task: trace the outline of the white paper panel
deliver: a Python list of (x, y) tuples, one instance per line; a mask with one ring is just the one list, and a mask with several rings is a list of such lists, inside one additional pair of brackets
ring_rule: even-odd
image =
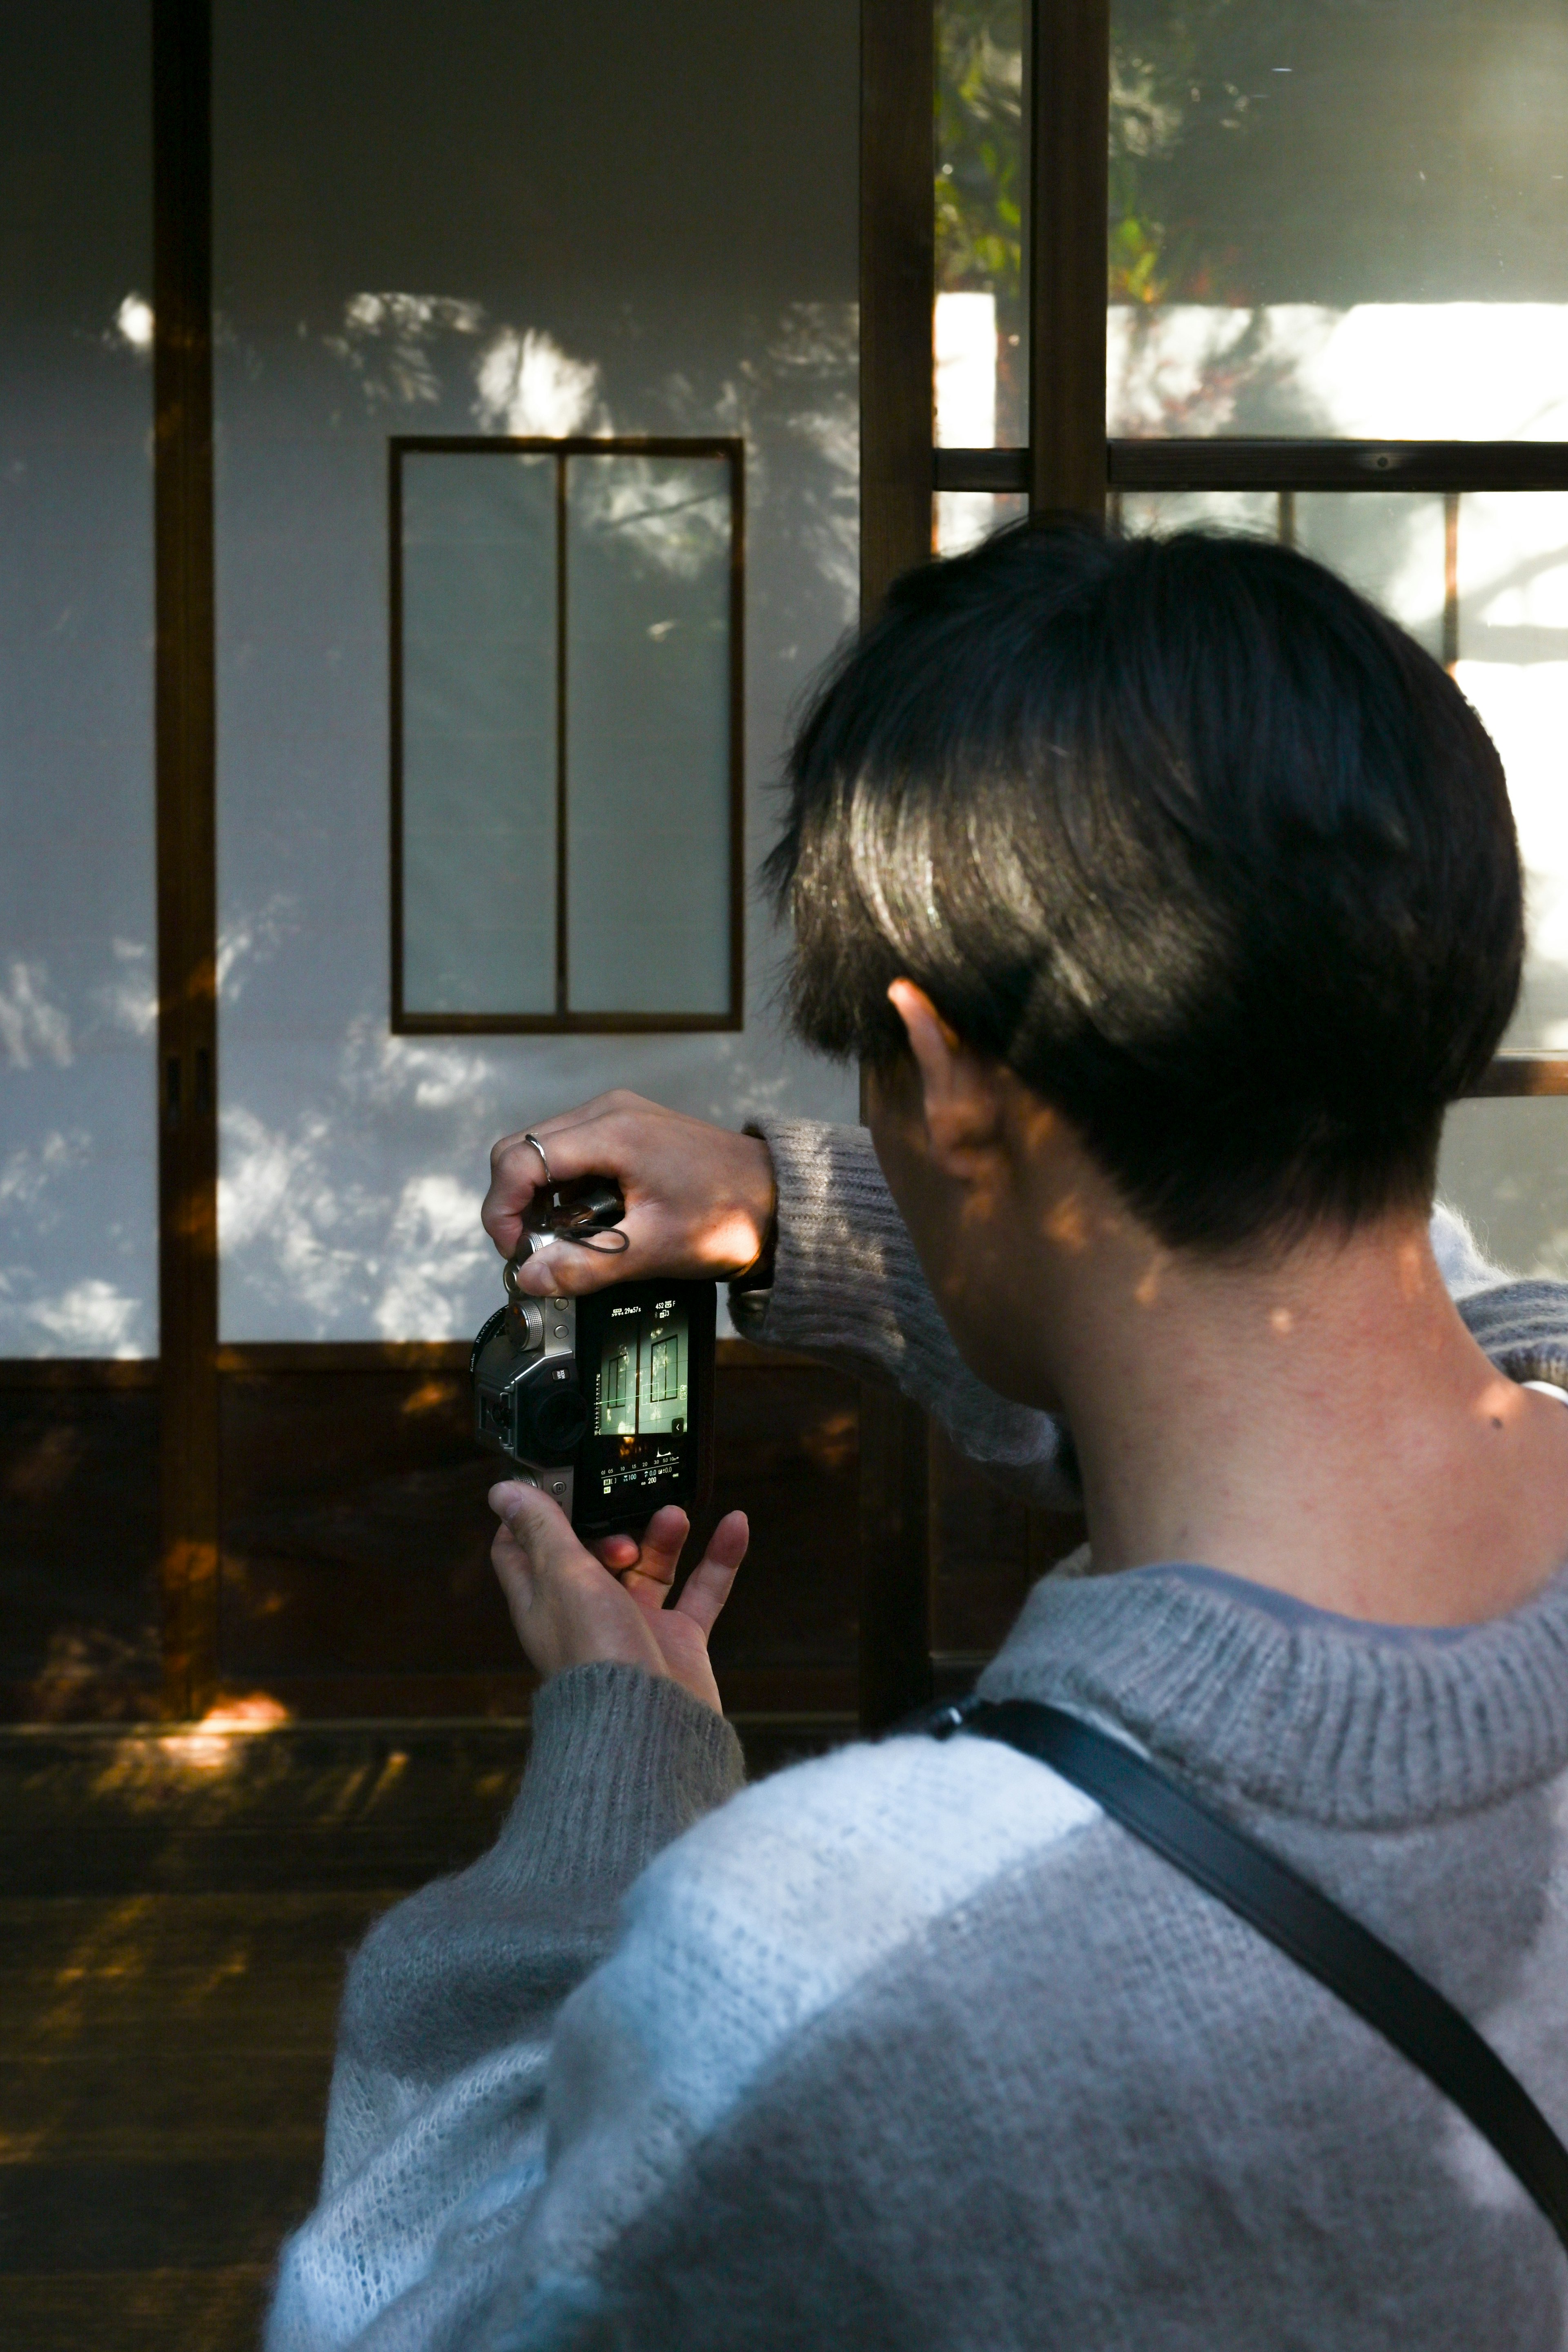
[(65, 0), (44, 10), (9, 11), (0, 53), (0, 1355), (138, 1356), (157, 1349), (154, 857), (149, 10), (127, 0)]
[[(771, 843), (785, 714), (854, 612), (857, 590), (858, 29), (837, 0), (739, 13), (717, 0), (683, 0), (679, 10), (563, 11), (543, 0), (387, 0), (374, 18), (352, 0), (217, 0), (215, 8), (215, 283), (217, 310), (218, 856), (225, 971), (220, 1008), (221, 1328), (226, 1339), (433, 1339), (470, 1332), (500, 1297), (498, 1260), (477, 1223), (491, 1139), (617, 1084), (728, 1123), (767, 1107), (853, 1118), (856, 1079), (785, 1045), (772, 1011), (778, 940), (752, 900), (745, 1030), (735, 1034), (603, 1036), (396, 1036), (390, 1032), (389, 436), (741, 435), (747, 448), (747, 871)], [(541, 945), (509, 931), (510, 858), (532, 857), (515, 803), (493, 875), (469, 894), (479, 851), (452, 754), (426, 770), (430, 892), (505, 932), (518, 996), (538, 991)], [(492, 949), (458, 943), (442, 916), (447, 989), (475, 992)], [(676, 961), (687, 999), (712, 999), (712, 931)], [(506, 733), (524, 706), (510, 686)]]

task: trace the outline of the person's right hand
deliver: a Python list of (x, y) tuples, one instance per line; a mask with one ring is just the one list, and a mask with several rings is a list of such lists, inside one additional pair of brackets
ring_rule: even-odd
[[(533, 1295), (574, 1295), (627, 1280), (662, 1276), (727, 1279), (744, 1272), (761, 1257), (771, 1234), (776, 1202), (772, 1160), (765, 1142), (667, 1109), (626, 1090), (615, 1090), (567, 1113), (532, 1122), (556, 1181), (593, 1174), (614, 1177), (626, 1199), (626, 1251), (615, 1254), (563, 1241), (529, 1258), (519, 1270), (519, 1287)], [(539, 1155), (519, 1132), (501, 1139), (491, 1150), (491, 1181), (480, 1217), (501, 1255), (510, 1257), (518, 1244), (524, 1211), (545, 1178)]]

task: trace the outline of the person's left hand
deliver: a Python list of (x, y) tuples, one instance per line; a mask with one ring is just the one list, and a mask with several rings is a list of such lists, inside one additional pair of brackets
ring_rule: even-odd
[(720, 1711), (721, 1701), (708, 1654), (708, 1637), (725, 1602), (750, 1538), (746, 1516), (734, 1510), (719, 1522), (703, 1559), (692, 1570), (676, 1604), (666, 1606), (689, 1523), (679, 1507), (664, 1506), (650, 1519), (639, 1545), (630, 1537), (605, 1538), (595, 1555), (581, 1544), (562, 1509), (538, 1488), (507, 1480), (491, 1489), (489, 1502), (502, 1522), (490, 1553), (523, 1651), (542, 1676), (597, 1661), (626, 1663), (676, 1681), (696, 1697)]

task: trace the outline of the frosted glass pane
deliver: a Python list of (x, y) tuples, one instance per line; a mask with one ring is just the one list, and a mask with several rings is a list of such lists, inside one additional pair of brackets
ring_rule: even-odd
[(158, 1348), (155, 1060), (156, 1006), (153, 710), (153, 583), (150, 11), (123, 0), (61, 0), (47, 9), (8, 12), (0, 83), (0, 1356), (140, 1357)]
[(1279, 500), (1273, 492), (1126, 492), (1121, 499), (1121, 526), (1124, 531), (1169, 533), (1188, 529), (1206, 528), (1273, 537), (1278, 535)]
[(567, 605), (568, 1004), (575, 1012), (722, 1013), (730, 1004), (730, 572), (731, 521), (727, 466), (719, 459), (593, 456), (568, 460)]
[(1401, 625), (1436, 658), (1442, 656), (1445, 586), (1445, 506), (1441, 497), (1358, 492), (1353, 494), (1302, 493), (1295, 499), (1295, 535), (1297, 547), (1334, 570)]
[(556, 622), (555, 463), (549, 456), (409, 452), (403, 460), (403, 649), (404, 996), (409, 1012), (539, 1013), (555, 1008)]
[(1182, 0), (1113, 0), (1109, 268), (1109, 416), (1113, 433), (1557, 438), (1568, 432), (1568, 16), (1560, 0), (1405, 0), (1352, 6), (1301, 5), (1301, 0), (1237, 0), (1195, 10)]
[(1468, 495), (1461, 500), (1458, 536), (1458, 681), (1490, 731), (1504, 762), (1526, 870), (1530, 941), (1524, 992), (1506, 1044), (1511, 1047), (1568, 1052), (1568, 493)]
[(940, 446), (1020, 446), (1026, 440), (1028, 347), (1024, 291), (1028, 171), (1028, 125), (1022, 103), (1026, 11), (1023, 0), (936, 0), (936, 246), (935, 380), (936, 439)]
[(942, 556), (962, 553), (1008, 524), (1020, 520), (1027, 514), (1027, 499), (1023, 494), (978, 492), (938, 492), (933, 495), (934, 550)]

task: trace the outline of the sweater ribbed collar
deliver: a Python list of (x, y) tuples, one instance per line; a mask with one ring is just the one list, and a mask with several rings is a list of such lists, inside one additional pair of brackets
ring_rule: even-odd
[(1035, 1587), (1006, 1643), (980, 1679), (981, 1695), (1043, 1699), (1120, 1722), (1145, 1748), (1195, 1781), (1221, 1785), (1275, 1810), (1334, 1825), (1397, 1828), (1475, 1810), (1568, 1768), (1568, 1568), (1525, 1606), (1447, 1642), (1393, 1643), (1338, 1619), (1290, 1624), (1231, 1593), (1153, 1570), (1103, 1578), (1050, 1575)]

